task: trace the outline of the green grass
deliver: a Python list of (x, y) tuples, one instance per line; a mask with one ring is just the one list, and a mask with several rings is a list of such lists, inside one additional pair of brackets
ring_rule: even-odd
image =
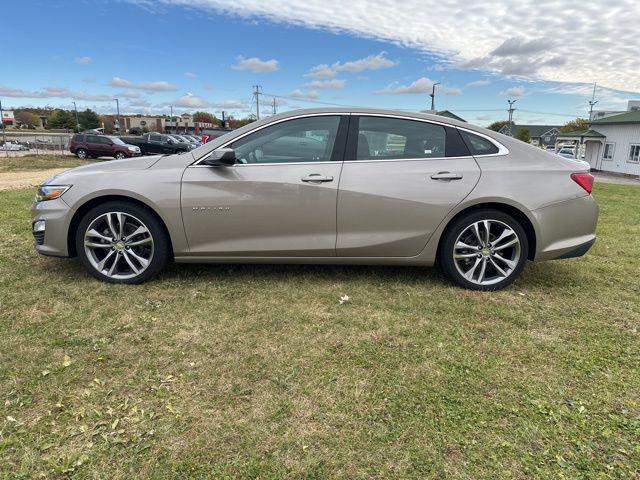
[(19, 157), (5, 157), (0, 151), (0, 173), (7, 172), (44, 170), (56, 168), (71, 168), (95, 162), (97, 160), (82, 160), (74, 156), (46, 155), (30, 155)]
[[(89, 278), (76, 261), (38, 257), (31, 245), (28, 208), (34, 192), (25, 190), (0, 193), (0, 478), (237, 478), (638, 479), (640, 475), (640, 188), (598, 184), (596, 194), (601, 206), (598, 243), (581, 259), (527, 265), (522, 278), (506, 291), (492, 293), (470, 292), (451, 286), (436, 269), (365, 267), (253, 266), (174, 266), (156, 281), (140, 286), (105, 285)], [(351, 302), (339, 306), (340, 294), (349, 294)]]

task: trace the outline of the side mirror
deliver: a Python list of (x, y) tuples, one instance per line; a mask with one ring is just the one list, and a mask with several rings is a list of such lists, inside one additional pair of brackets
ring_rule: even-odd
[(173, 145), (174, 143), (174, 141), (173, 140), (169, 138), (168, 140), (167, 138), (167, 142), (169, 145)]
[(236, 156), (235, 151), (231, 148), (219, 148), (221, 149), (214, 150), (208, 158), (201, 163), (211, 166), (233, 166), (236, 162)]

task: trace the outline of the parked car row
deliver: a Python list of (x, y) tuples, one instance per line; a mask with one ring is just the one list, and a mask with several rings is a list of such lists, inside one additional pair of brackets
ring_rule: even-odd
[(163, 134), (153, 132), (138, 136), (126, 136), (120, 137), (108, 135), (103, 135), (96, 132), (92, 133), (79, 133), (72, 136), (69, 146), (70, 152), (81, 158), (94, 158), (106, 156), (118, 159), (144, 155), (185, 153), (203, 144), (199, 138), (193, 135)]

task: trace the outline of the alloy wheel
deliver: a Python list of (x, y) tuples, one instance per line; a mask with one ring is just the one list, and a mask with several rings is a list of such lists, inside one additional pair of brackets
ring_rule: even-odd
[(517, 267), (520, 259), (521, 251), (520, 239), (514, 230), (505, 223), (497, 220), (486, 219), (475, 222), (463, 229), (455, 241), (453, 249), (453, 258), (456, 269), (466, 280), (475, 284), (485, 286), (492, 285), (502, 281), (511, 275)]
[(142, 221), (130, 214), (116, 211), (102, 214), (93, 220), (89, 225), (84, 234), (84, 247), (87, 258), (93, 267), (102, 274), (108, 277), (121, 280), (133, 278), (143, 273), (150, 265), (154, 252), (154, 240), (148, 227)]

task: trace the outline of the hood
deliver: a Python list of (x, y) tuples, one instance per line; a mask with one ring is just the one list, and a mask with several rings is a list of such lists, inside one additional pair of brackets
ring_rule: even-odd
[(67, 170), (45, 180), (42, 184), (49, 184), (60, 181), (61, 179), (73, 176), (77, 174), (84, 175), (84, 174), (105, 173), (144, 170), (149, 168), (159, 161), (162, 155), (155, 155), (151, 156), (137, 157), (119, 160), (103, 161), (77, 167)]

